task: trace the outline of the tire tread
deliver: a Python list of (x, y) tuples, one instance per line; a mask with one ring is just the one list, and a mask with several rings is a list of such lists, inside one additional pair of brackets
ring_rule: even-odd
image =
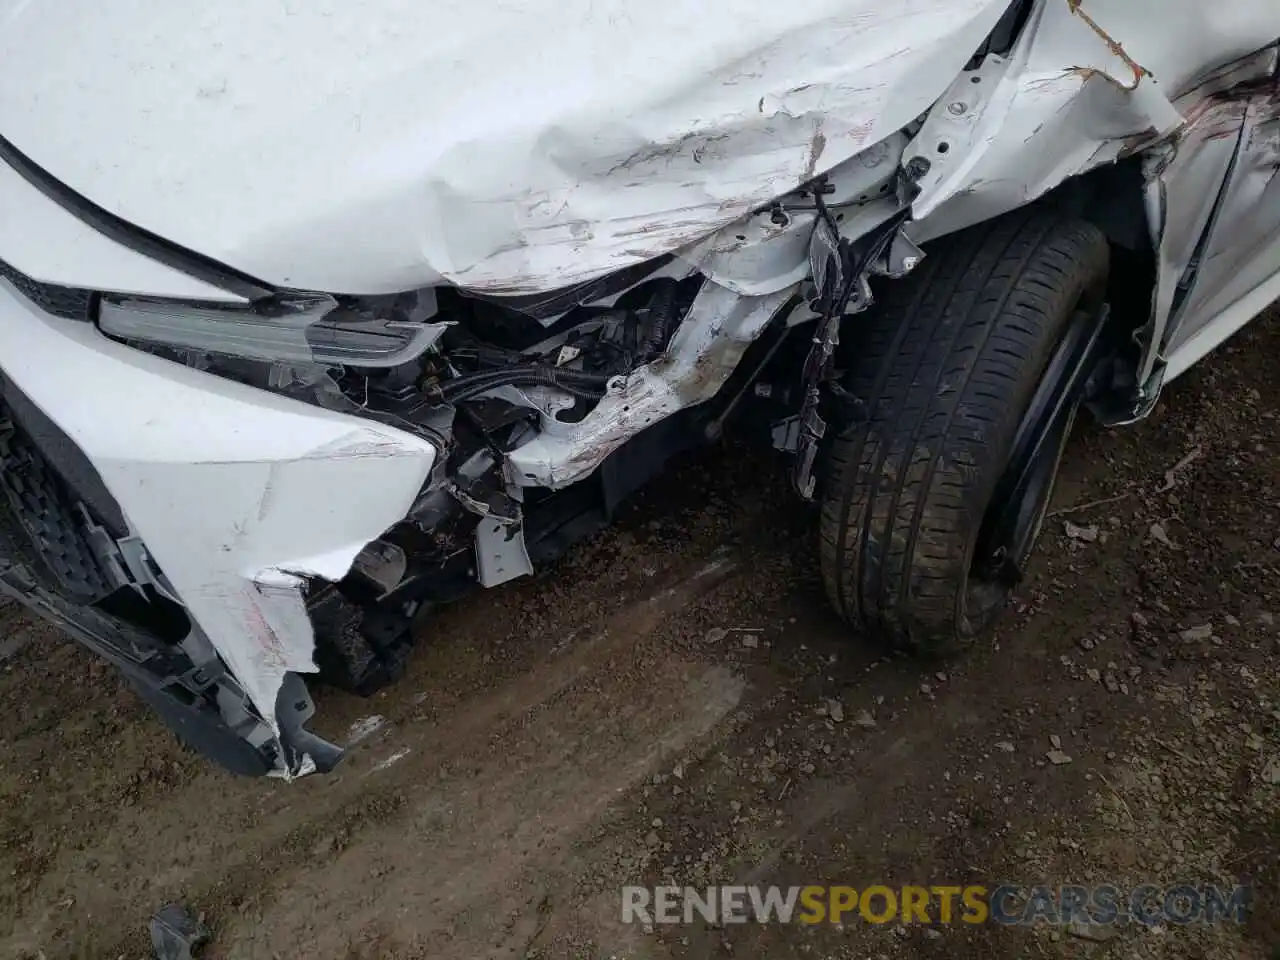
[(968, 623), (963, 604), (972, 545), (983, 513), (1008, 456), (1019, 421), (1054, 346), (1084, 288), (1107, 274), (1107, 240), (1094, 225), (1033, 206), (944, 238), (928, 247), (926, 258), (910, 277), (887, 286), (882, 301), (868, 313), (850, 318), (842, 335), (856, 353), (844, 387), (866, 402), (867, 418), (844, 428), (830, 443), (820, 517), (821, 564), (827, 592), (838, 613), (854, 626), (904, 648), (946, 649), (970, 637), (986, 623)]

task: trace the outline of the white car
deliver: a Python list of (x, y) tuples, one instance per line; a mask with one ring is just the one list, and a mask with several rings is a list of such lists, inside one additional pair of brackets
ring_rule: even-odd
[(118, 666), (185, 741), (237, 772), (291, 777), (334, 765), (342, 750), (306, 731), (309, 674), (365, 692), (396, 677), (423, 613), (468, 589), (514, 579), (599, 525), (677, 449), (719, 437), (729, 419), (760, 429), (789, 457), (797, 495), (821, 500), (821, 559), (832, 601), (854, 630), (915, 650), (945, 650), (984, 631), (1015, 587), (1036, 537), (1066, 437), (1079, 406), (1114, 424), (1142, 418), (1162, 388), (1280, 295), (1280, 5), (1273, 0), (744, 0), (433, 2), (0, 0), (0, 585)]

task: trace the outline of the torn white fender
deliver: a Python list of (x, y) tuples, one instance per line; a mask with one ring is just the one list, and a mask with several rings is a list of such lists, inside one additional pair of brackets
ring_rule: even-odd
[(1280, 7), (1271, 0), (1245, 0), (1224, 4), (1206, 4), (1198, 0), (1038, 0), (1020, 38), (1006, 58), (988, 57), (977, 70), (961, 73), (934, 108), (903, 158), (929, 161), (914, 208), (913, 239), (927, 239), (980, 222), (1027, 203), (1070, 178), (1170, 136), (1185, 122), (1173, 101), (1207, 71), (1251, 53), (1280, 35)]
[(301, 574), (340, 580), (362, 547), (404, 516), (427, 476), (437, 452), (427, 441), (377, 423), (320, 409), (196, 371), (107, 340), (87, 323), (56, 319), (39, 312), (0, 280), (0, 366), (5, 374), (86, 453), (133, 529), (265, 719), (274, 729), (276, 695), (285, 671), (314, 672), (312, 630), (300, 591)]
[(1139, 376), (1144, 383), (1159, 363), (1167, 360), (1166, 381), (1178, 375), (1269, 303), (1264, 290), (1273, 298), (1280, 261), (1280, 83), (1276, 78), (1277, 50), (1276, 46), (1228, 65), (1206, 78), (1177, 102), (1188, 121), (1174, 142), (1147, 161), (1148, 199), (1158, 257), (1158, 272), (1149, 339), (1159, 348), (1149, 351)]

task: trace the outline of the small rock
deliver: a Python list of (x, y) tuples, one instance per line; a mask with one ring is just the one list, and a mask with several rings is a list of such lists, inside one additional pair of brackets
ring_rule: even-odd
[(1263, 625), (1269, 627), (1274, 626), (1275, 620), (1273, 614), (1266, 611), (1258, 613), (1257, 618), (1258, 622)]
[(1240, 622), (1238, 618), (1228, 613), (1224, 618), (1225, 623), (1230, 626), (1235, 627), (1240, 626)]
[(683, 779), (684, 771), (683, 764), (678, 763), (673, 767), (672, 774), (676, 779)]
[(1165, 546), (1176, 551), (1178, 548), (1169, 538), (1167, 533), (1162, 525), (1158, 523), (1153, 523), (1150, 528), (1150, 535), (1152, 539)]
[(932, 690), (931, 686), (927, 683), (922, 683), (919, 688), (920, 692), (926, 695), (930, 694)]
[(721, 627), (714, 627), (707, 631), (705, 638), (705, 642), (709, 644), (722, 642), (728, 636), (728, 630)]
[(1068, 935), (1093, 942), (1104, 942), (1111, 939), (1117, 935), (1117, 928), (1113, 925), (1092, 924), (1079, 920), (1073, 920), (1067, 927)]
[(1095, 525), (1080, 526), (1075, 524), (1069, 520), (1064, 521), (1064, 529), (1067, 536), (1074, 540), (1091, 543), (1096, 541), (1099, 536), (1099, 528)]
[(1086, 651), (1092, 650), (1096, 647), (1096, 643), (1091, 637), (1083, 637), (1078, 642), (1080, 647)]
[(1097, 683), (1101, 678), (1101, 674), (1099, 670), (1095, 668), (1088, 668), (1086, 673), (1090, 681)]
[(1046, 757), (1051, 764), (1056, 765), (1064, 765), (1072, 762), (1072, 758), (1061, 750), (1055, 749), (1047, 752)]
[(877, 722), (870, 712), (866, 710), (861, 710), (854, 719), (854, 723), (859, 727), (866, 729), (872, 729), (877, 726)]
[(1270, 761), (1263, 769), (1261, 776), (1263, 783), (1273, 785), (1280, 784), (1280, 757), (1274, 757)]
[(386, 719), (381, 715), (372, 715), (358, 719), (352, 723), (349, 729), (347, 738), (349, 747), (354, 746), (372, 735), (386, 724)]
[(999, 741), (994, 744), (995, 748), (1007, 753), (1012, 753), (1016, 750), (1014, 744), (1008, 741)]
[(1180, 639), (1184, 642), (1197, 642), (1210, 639), (1213, 635), (1213, 629), (1212, 624), (1204, 624), (1182, 630), (1179, 634)]
[(663, 825), (663, 819), (655, 817), (652, 821), (651, 825), (656, 828), (661, 828)]
[(940, 682), (947, 682), (947, 673), (940, 671), (935, 674), (935, 678)]
[(742, 644), (744, 647), (753, 649), (758, 647), (759, 642), (758, 638), (753, 634), (747, 634), (743, 635)]
[(1140, 612), (1135, 611), (1131, 614), (1130, 618), (1133, 625), (1141, 628), (1149, 625), (1148, 618)]
[(925, 939), (934, 940), (942, 939), (943, 935), (942, 932), (935, 927), (931, 926), (926, 926), (923, 931), (923, 935)]
[(1051, 745), (1054, 749), (1060, 749), (1062, 745), (1061, 737), (1055, 734), (1050, 736), (1049, 738)]
[(842, 723), (844, 719), (844, 714), (843, 707), (840, 701), (829, 698), (826, 702), (827, 713), (833, 722), (838, 723)]
[(645, 842), (646, 846), (654, 847), (660, 843), (660, 839), (657, 833), (651, 830), (645, 837)]

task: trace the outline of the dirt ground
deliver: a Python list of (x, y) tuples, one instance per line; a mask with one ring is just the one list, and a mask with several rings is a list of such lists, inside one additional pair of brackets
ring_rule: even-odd
[[(289, 783), (232, 779), (181, 749), (107, 666), (11, 608), (0, 625), (0, 956), (147, 958), (147, 918), (163, 902), (181, 898), (203, 912), (214, 934), (205, 957), (656, 958), (1260, 958), (1280, 958), (1280, 315), (1255, 325), (1169, 388), (1156, 414), (1131, 430), (1080, 429), (1073, 441), (1037, 561), (999, 635), (947, 663), (887, 658), (844, 630), (827, 608), (816, 567), (815, 512), (788, 494), (780, 464), (767, 453), (728, 447), (699, 454), (638, 498), (619, 525), (535, 579), (466, 600), (439, 616), (400, 685), (367, 701), (319, 690), (319, 731), (355, 745), (336, 774)], [(886, 924), (623, 926), (619, 890), (624, 883), (1056, 884), (1252, 884), (1255, 909), (1245, 925), (1128, 927), (1085, 939), (1061, 928)]]

